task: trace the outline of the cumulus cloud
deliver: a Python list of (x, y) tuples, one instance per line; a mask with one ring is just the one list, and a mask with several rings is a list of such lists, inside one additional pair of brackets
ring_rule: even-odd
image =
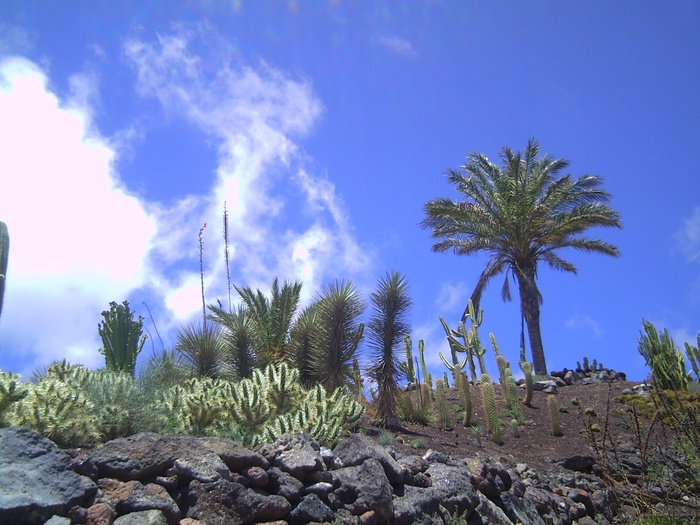
[(93, 90), (88, 77), (73, 77), (69, 83), (73, 89), (64, 104), (47, 86), (47, 76), (35, 63), (14, 56), (0, 61), (0, 139), (3, 150), (0, 163), (3, 190), (0, 194), (1, 219), (7, 223), (11, 239), (7, 286), (2, 322), (4, 358), (23, 357), (34, 364), (64, 358), (93, 366), (97, 358), (85, 349), (97, 347), (95, 312), (99, 313), (109, 302), (138, 286), (143, 281), (144, 259), (155, 228), (153, 219), (138, 200), (123, 188), (113, 170), (116, 153), (107, 140), (94, 131), (89, 104)]

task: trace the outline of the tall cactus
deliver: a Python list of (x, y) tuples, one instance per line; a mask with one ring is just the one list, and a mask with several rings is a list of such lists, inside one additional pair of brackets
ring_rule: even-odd
[(104, 346), (99, 351), (104, 356), (107, 370), (125, 372), (134, 377), (137, 356), (141, 352), (147, 336), (142, 335), (143, 317), (139, 316), (135, 322), (133, 318), (134, 313), (129, 308), (128, 301), (125, 300), (120, 306), (115, 302), (110, 302), (110, 311), (102, 311), (103, 320), (98, 325), (98, 330)]
[(4, 222), (0, 221), (0, 316), (2, 312), (5, 287), (8, 263), (9, 247), (9, 234), (7, 226)]
[(439, 419), (441, 428), (445, 430), (451, 429), (452, 427), (449, 409), (447, 405), (445, 384), (442, 379), (438, 379), (436, 385), (436, 394), (439, 410)]
[(556, 399), (553, 395), (549, 395), (547, 399), (550, 416), (552, 427), (552, 434), (555, 436), (561, 436), (562, 434), (560, 421), (559, 414), (559, 408), (557, 404)]
[(489, 429), (495, 443), (497, 444), (501, 444), (500, 431), (500, 419), (499, 421), (495, 400), (494, 388), (490, 376), (485, 372), (481, 377), (482, 396)]
[(525, 355), (525, 349), (521, 347), (520, 356), (520, 360), (519, 364), (521, 369), (523, 372), (525, 380), (526, 390), (525, 396), (523, 400), (523, 404), (527, 406), (531, 406), (534, 389), (533, 366), (531, 363), (527, 362)]
[(403, 338), (404, 340), (404, 348), (406, 357), (406, 361), (399, 363), (399, 367), (404, 374), (406, 375), (406, 379), (409, 384), (413, 383), (414, 385), (416, 382), (416, 376), (414, 363), (412, 349), (412, 341), (410, 335), (404, 334)]

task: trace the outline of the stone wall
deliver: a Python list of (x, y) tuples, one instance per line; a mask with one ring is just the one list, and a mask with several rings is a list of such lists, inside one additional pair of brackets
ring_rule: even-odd
[(455, 460), (429, 450), (424, 456), (397, 456), (361, 434), (353, 434), (332, 450), (321, 448), (309, 435), (301, 434), (285, 435), (275, 443), (251, 451), (227, 439), (141, 434), (109, 442), (93, 451), (60, 451), (51, 441), (23, 428), (0, 428), (0, 523), (66, 525), (77, 524), (104, 525), (227, 525), (260, 523), (291, 524), (321, 523), (354, 524), (442, 524), (459, 515), (470, 525), (485, 524), (608, 524), (617, 511), (610, 493), (596, 477), (588, 474), (594, 459), (580, 456), (561, 466), (565, 473), (554, 476), (534, 472), (523, 464), (507, 467), (487, 458)]

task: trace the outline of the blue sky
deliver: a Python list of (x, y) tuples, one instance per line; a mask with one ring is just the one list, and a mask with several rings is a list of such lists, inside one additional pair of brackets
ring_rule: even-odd
[[(576, 276), (541, 268), (538, 282), (544, 299), (541, 323), (548, 368), (560, 370), (587, 356), (640, 380), (648, 373), (636, 349), (643, 318), (669, 330), (679, 346), (700, 334), (700, 179), (694, 161), (700, 139), (700, 3), (689, 1), (657, 2), (279, 1), (132, 2), (3, 0), (0, 4), (0, 220), (6, 221), (12, 238), (7, 285), (0, 327), (0, 369), (26, 374), (61, 357), (93, 367), (102, 365), (97, 325), (109, 302), (128, 299), (154, 337), (145, 345), (144, 357), (161, 348), (143, 302), (149, 306), (166, 347), (173, 345), (175, 330), (201, 312), (197, 234), (203, 223), (206, 300), (227, 298), (221, 227), (223, 202), (230, 213), (231, 276), (234, 283), (268, 290), (273, 277), (304, 281), (303, 302), (311, 301), (325, 283), (350, 278), (368, 298), (380, 277), (393, 269), (405, 275), (411, 284), (413, 339), (424, 339), (429, 363), (442, 374), (438, 352), (448, 352), (438, 315), (455, 324), (487, 258), (432, 253), (430, 233), (419, 228), (425, 201), (440, 196), (459, 197), (444, 179), (445, 170), (462, 165), (468, 152), (482, 152), (495, 159), (503, 145), (522, 150), (530, 137), (538, 138), (543, 152), (570, 159), (572, 175), (600, 174), (625, 227), (593, 232), (621, 249), (621, 258), (563, 252), (580, 270)], [(499, 278), (484, 293), (483, 341), (493, 331), (502, 351), (516, 365), (520, 330), (519, 303), (501, 303)]]

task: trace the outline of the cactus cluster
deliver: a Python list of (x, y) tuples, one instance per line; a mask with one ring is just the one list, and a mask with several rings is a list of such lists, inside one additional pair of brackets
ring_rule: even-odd
[(657, 386), (663, 390), (688, 391), (688, 378), (684, 356), (675, 345), (667, 329), (659, 334), (653, 324), (647, 321), (643, 321), (643, 327), (638, 344), (638, 351), (644, 358), (652, 373), (653, 378)]
[(482, 397), (489, 430), (495, 443), (499, 444), (501, 443), (500, 432), (500, 421), (497, 410), (493, 384), (490, 377), (486, 372), (481, 377), (481, 381)]
[(110, 310), (102, 312), (103, 320), (98, 325), (98, 330), (104, 346), (98, 351), (104, 356), (107, 370), (128, 373), (133, 377), (135, 373), (136, 360), (144, 345), (147, 336), (142, 335), (143, 323), (144, 318), (140, 316), (134, 321), (134, 313), (130, 310), (128, 301), (124, 301), (121, 305), (110, 301)]
[[(483, 320), (483, 309), (479, 308), (476, 312), (471, 299), (468, 304), (467, 311), (464, 320), (459, 323), (458, 330), (451, 330), (445, 320), (441, 316), (439, 319), (442, 325), (449, 343), (452, 356), (452, 364), (456, 366), (459, 362), (458, 353), (465, 353), (465, 363), (460, 367), (464, 369), (464, 364), (469, 363), (470, 371), (473, 383), (477, 381), (476, 368), (475, 369), (474, 357), (478, 358), (481, 374), (486, 373), (485, 363), (483, 357), (486, 350), (481, 344), (478, 329), (481, 325)], [(471, 328), (467, 330), (465, 322), (467, 319), (471, 320)], [(443, 362), (447, 361), (442, 357)]]
[(263, 442), (272, 441), (284, 433), (301, 431), (308, 432), (321, 443), (332, 444), (362, 415), (364, 409), (345, 389), (339, 388), (330, 396), (319, 383), (306, 392), (300, 384), (298, 371), (283, 363), (278, 365), (270, 365), (264, 370), (255, 370), (252, 378), (234, 382), (217, 379), (192, 379), (182, 385), (177, 385), (162, 394), (158, 404), (159, 412), (165, 415), (165, 421), (173, 430), (189, 434), (221, 435), (234, 438), (246, 445), (254, 446)]

